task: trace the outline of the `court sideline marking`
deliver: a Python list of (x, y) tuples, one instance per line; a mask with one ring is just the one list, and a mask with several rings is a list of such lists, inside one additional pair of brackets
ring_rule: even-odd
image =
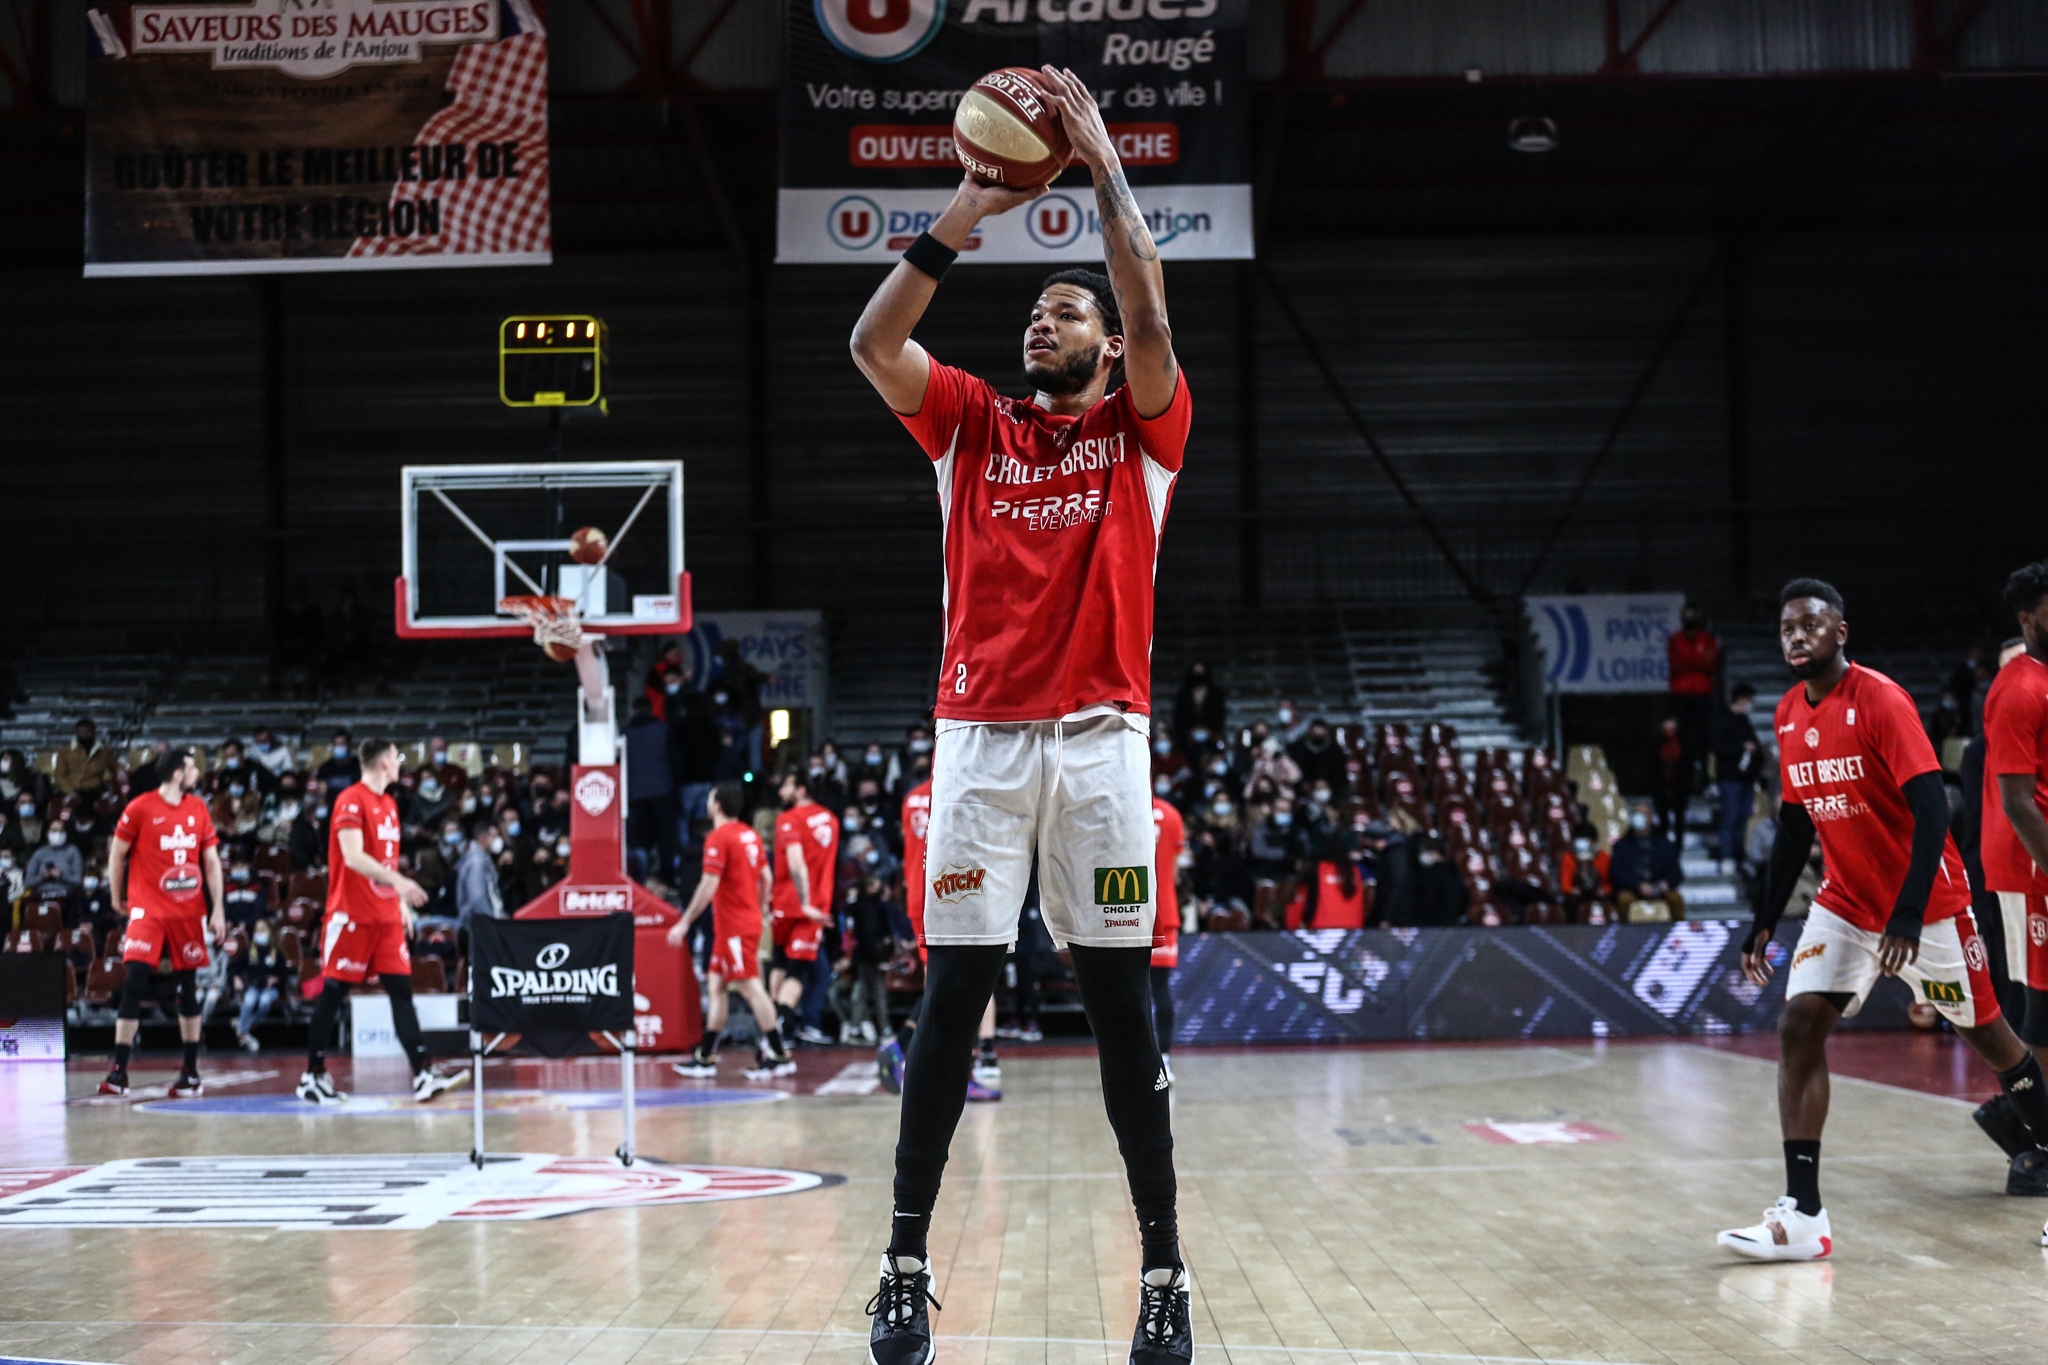
[[(546, 1325), (476, 1325), (433, 1323), (296, 1322), (268, 1321), (229, 1322), (162, 1319), (153, 1321), (77, 1320), (0, 1320), (0, 1333), (11, 1327), (52, 1327), (86, 1329), (150, 1328), (155, 1329), (191, 1328), (461, 1332), (631, 1333), (646, 1336), (683, 1335), (704, 1337), (797, 1338), (808, 1340), (867, 1340), (864, 1334), (830, 1330), (757, 1329)], [(1632, 1365), (1623, 1361), (1574, 1358), (1407, 1351), (1335, 1347), (1303, 1347), (1217, 1343), (1211, 1349), (1231, 1353), (1284, 1354), (1368, 1358), (1395, 1361), (1418, 1360), (1472, 1362), (1476, 1365)], [(1127, 1342), (1107, 1339), (1016, 1336), (941, 1336), (934, 1341), (960, 1344), (1057, 1345), (1124, 1347)], [(58, 1361), (51, 1365), (81, 1365), (85, 1363)]]

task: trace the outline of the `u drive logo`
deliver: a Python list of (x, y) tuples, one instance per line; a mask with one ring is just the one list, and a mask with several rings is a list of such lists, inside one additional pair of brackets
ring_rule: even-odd
[(885, 216), (877, 203), (864, 195), (854, 194), (840, 198), (827, 211), (827, 229), (832, 240), (837, 246), (850, 251), (863, 250), (876, 244), (884, 232)]
[(1087, 223), (1087, 216), (1073, 199), (1066, 195), (1057, 193), (1045, 196), (1031, 206), (1026, 216), (1027, 230), (1032, 240), (1042, 248), (1059, 249), (1071, 245), (1081, 234)]

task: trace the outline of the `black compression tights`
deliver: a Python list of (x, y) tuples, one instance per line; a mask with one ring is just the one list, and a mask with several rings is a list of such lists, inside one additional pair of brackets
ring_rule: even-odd
[[(152, 971), (150, 964), (131, 961), (125, 964), (125, 975), (116, 1017), (128, 1020), (139, 1020), (141, 1007), (148, 994)], [(181, 1018), (197, 1017), (201, 1011), (194, 970), (187, 969), (173, 973), (178, 998), (178, 1012)]]
[[(1096, 1039), (1106, 1111), (1125, 1163), (1142, 1236), (1145, 1269), (1179, 1264), (1170, 1111), (1152, 1019), (1148, 948), (1092, 948), (1075, 945), (1071, 953), (1083, 1004)], [(951, 945), (930, 947), (922, 1012), (907, 1063), (901, 1106), (891, 1253), (927, 1259), (926, 1239), (951, 1140), (965, 1103), (978, 1023), (1003, 969), (1005, 947)]]
[(1170, 1052), (1173, 1040), (1175, 1013), (1170, 984), (1173, 968), (1152, 966), (1149, 969), (1149, 981), (1157, 1041), (1162, 1051)]
[[(417, 1073), (428, 1066), (428, 1055), (414, 1005), (410, 977), (387, 973), (379, 977), (379, 983), (391, 1002), (393, 1025), (413, 1071)], [(308, 1069), (316, 1073), (325, 1071), (325, 1048), (333, 1037), (342, 1004), (349, 994), (350, 984), (330, 978), (325, 983), (316, 1004), (309, 1028), (310, 1043)]]

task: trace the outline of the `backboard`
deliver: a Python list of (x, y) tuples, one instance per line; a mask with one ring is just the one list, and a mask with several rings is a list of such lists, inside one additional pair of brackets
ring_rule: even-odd
[[(578, 601), (584, 629), (596, 634), (663, 634), (687, 632), (692, 622), (689, 576), (685, 568), (682, 524), (683, 468), (679, 460), (408, 466), (402, 470), (402, 572), (395, 585), (396, 632), (405, 639), (530, 637), (533, 629), (499, 604), (508, 596), (560, 596)], [(570, 558), (571, 534), (586, 526), (600, 529), (610, 541), (606, 559), (599, 565), (582, 566)]]

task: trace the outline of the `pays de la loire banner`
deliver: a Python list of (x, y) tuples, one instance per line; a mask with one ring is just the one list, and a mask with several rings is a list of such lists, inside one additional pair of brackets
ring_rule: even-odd
[[(782, 262), (886, 261), (900, 254), (943, 211), (962, 175), (952, 136), (952, 117), (963, 93), (983, 74), (1003, 66), (1071, 68), (1094, 92), (1136, 197), (1164, 257), (1171, 259), (1249, 258), (1253, 253), (1245, 34), (1248, 0), (785, 0), (787, 45), (781, 100), (781, 153), (777, 259)], [(1101, 259), (1100, 221), (1087, 168), (1075, 163), (1056, 179), (1046, 197), (982, 223), (959, 258), (965, 262), (1078, 262)]]
[(116, 4), (86, 10), (89, 43), (84, 274), (88, 276), (228, 274), (548, 263), (551, 259), (546, 34), (528, 0), (251, 0), (247, 3)]
[(1526, 614), (1543, 655), (1546, 687), (1561, 693), (1663, 692), (1669, 688), (1667, 641), (1679, 628), (1684, 596), (1675, 594), (1529, 596), (1524, 599)]

